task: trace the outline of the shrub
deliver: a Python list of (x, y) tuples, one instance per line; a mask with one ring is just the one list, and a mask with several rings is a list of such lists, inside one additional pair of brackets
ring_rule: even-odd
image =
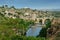
[(40, 32), (39, 36), (42, 37), (46, 37), (47, 33), (47, 28), (42, 28), (42, 30)]

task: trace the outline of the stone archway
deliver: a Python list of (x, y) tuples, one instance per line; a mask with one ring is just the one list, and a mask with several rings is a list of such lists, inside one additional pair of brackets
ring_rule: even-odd
[(41, 25), (43, 20), (41, 19), (40, 19), (39, 22)]
[(45, 19), (44, 23), (45, 25), (48, 21), (52, 21), (49, 19)]

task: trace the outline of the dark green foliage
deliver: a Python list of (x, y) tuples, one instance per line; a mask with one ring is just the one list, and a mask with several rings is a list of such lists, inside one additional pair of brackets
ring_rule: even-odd
[(42, 30), (40, 32), (39, 36), (42, 37), (46, 37), (47, 33), (47, 28), (42, 28)]
[(4, 17), (4, 16), (0, 11), (0, 16)]
[(19, 36), (12, 36), (11, 40), (23, 40), (23, 38)]
[(21, 36), (15, 36), (10, 39), (15, 40), (45, 40), (47, 39), (40, 37), (42, 38), (38, 37), (40, 38), (33, 37), (29, 37)]
[(46, 28), (50, 28), (51, 27), (51, 23), (50, 19), (46, 19), (45, 24), (46, 24)]

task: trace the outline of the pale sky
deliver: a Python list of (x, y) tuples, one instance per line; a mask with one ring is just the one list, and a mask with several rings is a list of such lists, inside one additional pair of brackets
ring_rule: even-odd
[(17, 8), (30, 7), (28, 8), (37, 9), (60, 9), (60, 0), (0, 0), (0, 5), (4, 5), (13, 6), (13, 5)]

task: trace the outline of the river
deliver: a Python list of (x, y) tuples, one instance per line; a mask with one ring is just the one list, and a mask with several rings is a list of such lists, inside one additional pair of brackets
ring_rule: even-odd
[(27, 36), (32, 36), (37, 37), (35, 36), (39, 35), (40, 31), (42, 28), (43, 27), (39, 24), (36, 24), (32, 26), (27, 30), (26, 35)]

